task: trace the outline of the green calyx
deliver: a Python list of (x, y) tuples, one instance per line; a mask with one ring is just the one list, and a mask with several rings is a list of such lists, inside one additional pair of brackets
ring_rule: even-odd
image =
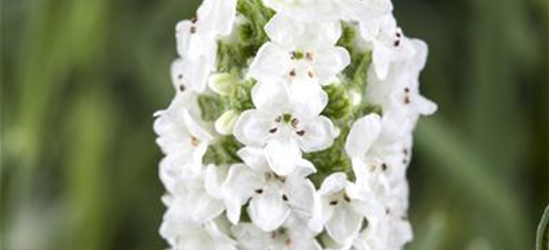
[[(216, 93), (201, 94), (198, 98), (198, 104), (201, 110), (202, 119), (208, 122), (214, 122), (228, 111), (239, 113), (254, 108), (251, 98), (251, 90), (256, 83), (254, 79), (245, 78), (248, 65), (259, 49), (269, 39), (262, 28), (275, 13), (263, 5), (262, 0), (238, 0), (237, 11), (244, 20), (236, 27), (234, 35), (218, 42), (218, 58), (217, 73), (209, 84), (215, 84), (212, 88)], [(318, 187), (326, 177), (335, 172), (343, 172), (353, 179), (351, 162), (344, 149), (346, 138), (354, 121), (359, 118), (370, 113), (381, 113), (381, 109), (365, 102), (366, 85), (368, 68), (371, 62), (371, 53), (357, 47), (357, 28), (353, 24), (342, 23), (342, 36), (336, 45), (343, 47), (350, 53), (351, 63), (340, 75), (340, 80), (323, 87), (329, 99), (327, 106), (321, 114), (330, 119), (339, 130), (339, 134), (331, 147), (322, 151), (304, 154), (303, 157), (313, 163), (317, 169), (317, 173), (310, 177)], [(241, 162), (237, 154), (238, 150), (244, 146), (231, 135), (227, 135), (219, 138), (209, 146), (204, 159), (205, 164), (227, 165)], [(292, 51), (292, 58), (300, 60), (307, 55), (301, 50)], [(291, 114), (283, 114), (281, 118), (282, 122), (289, 124), (293, 121)]]

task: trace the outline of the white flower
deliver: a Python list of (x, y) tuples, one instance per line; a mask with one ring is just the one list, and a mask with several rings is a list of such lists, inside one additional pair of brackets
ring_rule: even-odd
[(381, 187), (376, 188), (376, 193), (386, 193), (387, 185), (402, 182), (405, 177), (405, 171), (411, 156), (411, 134), (413, 124), (407, 124), (399, 119), (395, 119), (389, 114), (385, 114), (383, 118), (376, 114), (370, 114), (354, 122), (348, 135), (345, 146), (346, 152), (352, 160), (357, 180), (375, 184), (380, 183)]
[[(267, 160), (273, 171), (280, 175), (291, 174), (302, 154), (301, 149), (305, 152), (311, 152), (325, 149), (332, 145), (335, 135), (332, 122), (327, 118), (319, 115), (326, 104), (326, 94), (313, 98), (305, 98), (301, 100), (293, 101), (281, 86), (276, 84), (269, 84), (262, 88), (252, 90), (252, 97), (257, 109), (248, 110), (244, 111), (235, 124), (234, 135), (238, 140), (248, 146), (258, 148), (264, 148)], [(310, 93), (304, 92), (303, 97)]]
[(176, 29), (177, 51), (181, 58), (175, 61), (172, 65), (172, 80), (179, 88), (186, 87), (191, 87), (196, 91), (203, 92), (207, 86), (206, 82), (209, 75), (213, 70), (216, 62), (217, 48), (217, 35), (225, 36), (231, 34), (236, 17), (236, 0), (206, 0), (197, 11), (197, 15), (191, 20), (182, 21), (177, 24)]
[(415, 52), (413, 56), (404, 61), (392, 64), (385, 79), (377, 76), (371, 73), (368, 74), (368, 84), (366, 93), (366, 97), (370, 102), (381, 106), (384, 111), (391, 111), (403, 109), (397, 112), (406, 112), (417, 119), (417, 114), (425, 115), (429, 115), (435, 112), (438, 107), (433, 102), (420, 95), (419, 90), (419, 75), (425, 64), (428, 52), (427, 44), (417, 39), (411, 40), (406, 38), (402, 41), (408, 41), (409, 45), (413, 48)]
[(266, 232), (252, 224), (248, 223), (242, 223), (232, 228), (232, 230), (239, 243), (243, 250), (320, 250), (322, 249), (318, 242), (314, 239), (314, 235), (305, 227), (303, 227), (304, 221), (293, 216), (283, 225), (283, 227), (271, 232)]
[(246, 164), (238, 164), (231, 166), (228, 176), (222, 186), (222, 190), (229, 220), (234, 224), (238, 223), (240, 217), (241, 207), (250, 200), (248, 211), (253, 223), (258, 227), (264, 231), (271, 231), (277, 228), (284, 223), (292, 211), (306, 214), (310, 214), (313, 201), (314, 187), (311, 181), (305, 178), (315, 171), (311, 163), (302, 159), (298, 161), (298, 166), (293, 172), (283, 176), (277, 175), (271, 171), (267, 164), (265, 157), (260, 149), (244, 148), (239, 152), (239, 156), (243, 159)]
[(372, 18), (389, 12), (392, 10), (392, 5), (390, 1), (384, 0), (382, 1), (376, 0), (296, 0), (264, 0), (265, 5), (274, 9), (279, 13), (294, 16), (302, 22), (304, 21), (319, 22), (332, 22), (340, 20), (350, 21), (352, 20), (356, 21), (367, 16)]
[(236, 17), (236, 0), (206, 0), (199, 8), (194, 19), (182, 21), (177, 24), (176, 30), (177, 46), (179, 55), (184, 58), (188, 57), (194, 60), (204, 53), (212, 53), (215, 55), (216, 51), (209, 51), (216, 42), (217, 35), (225, 36), (231, 34)]
[(264, 29), (272, 41), (264, 44), (259, 50), (254, 60), (251, 65), (249, 74), (260, 81), (265, 81), (280, 78), (290, 82), (305, 81), (310, 81), (317, 82), (323, 86), (337, 80), (336, 75), (344, 69), (350, 62), (350, 57), (348, 52), (344, 48), (334, 46), (341, 35), (341, 27), (339, 23), (300, 23), (291, 17), (282, 15), (276, 15), (269, 22)]
[(207, 79), (211, 71), (213, 70), (214, 58), (205, 58), (202, 56), (194, 60), (188, 59), (177, 59), (172, 63), (171, 68), (171, 74), (172, 82), (177, 91), (183, 92), (189, 89), (198, 92), (202, 92), (205, 90), (206, 84)]
[(157, 143), (166, 155), (160, 165), (160, 175), (163, 182), (169, 190), (173, 189), (176, 179), (182, 175), (192, 177), (200, 174), (202, 163), (202, 158), (206, 151), (209, 144), (213, 137), (209, 132), (207, 132), (191, 114), (192, 109), (181, 105), (181, 101), (189, 101), (191, 97), (182, 94), (177, 96), (167, 110), (157, 112), (154, 124), (154, 129), (158, 136)]
[(389, 69), (391, 63), (405, 60), (413, 56), (414, 52), (414, 48), (411, 44), (409, 39), (405, 37), (401, 29), (397, 26), (396, 21), (390, 13), (380, 18), (373, 20), (368, 20), (360, 22), (360, 31), (362, 38), (368, 42), (372, 50), (372, 65), (375, 70), (375, 74), (381, 79), (386, 79)]
[(190, 223), (180, 223), (162, 224), (161, 233), (169, 242), (172, 250), (185, 250), (189, 249), (214, 250), (237, 250), (235, 241), (228, 236), (226, 230), (224, 230), (218, 221), (212, 221), (204, 224)]
[(211, 176), (213, 171), (210, 170), (216, 167), (212, 165), (207, 167), (210, 171), (203, 172), (195, 178), (177, 178), (174, 189), (169, 194), (164, 197), (164, 201), (168, 204), (168, 210), (165, 215), (165, 220), (177, 220), (184, 224), (188, 221), (203, 223), (210, 221), (219, 216), (224, 210), (223, 202), (219, 199), (208, 194), (207, 189), (214, 184), (209, 182), (215, 181), (216, 176)]
[(343, 244), (357, 236), (365, 220), (369, 220), (376, 217), (381, 212), (381, 208), (375, 199), (375, 195), (364, 186), (359, 186), (354, 183), (348, 181), (345, 173), (334, 173), (326, 178), (317, 194), (318, 197), (316, 201), (314, 213), (309, 225), (314, 231), (320, 231), (324, 225), (326, 231), (331, 238), (339, 244)]

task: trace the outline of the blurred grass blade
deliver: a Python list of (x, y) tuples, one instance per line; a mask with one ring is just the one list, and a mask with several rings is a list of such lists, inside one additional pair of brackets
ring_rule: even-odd
[(545, 210), (540, 223), (538, 227), (537, 234), (536, 246), (536, 250), (548, 250), (549, 248), (549, 205), (548, 205)]
[(515, 193), (505, 182), (491, 174), (482, 158), (467, 145), (463, 135), (453, 130), (445, 123), (431, 119), (423, 119), (418, 128), (417, 135), (417, 142), (420, 148), (425, 151), (424, 157), (429, 158), (435, 166), (444, 173), (445, 177), (452, 181), (456, 188), (464, 191), (475, 205), (474, 209), (480, 211), (484, 215), (489, 216), (494, 223), (493, 227), (498, 228), (499, 239), (502, 245), (509, 245), (511, 249), (523, 249), (528, 242), (526, 221), (521, 214), (522, 210)]
[(419, 228), (417, 233), (414, 233), (416, 238), (411, 244), (409, 248), (411, 250), (436, 250), (441, 249), (441, 243), (446, 239), (447, 229), (446, 231), (448, 222), (445, 214), (440, 212), (434, 212), (428, 219), (428, 221), (422, 221)]

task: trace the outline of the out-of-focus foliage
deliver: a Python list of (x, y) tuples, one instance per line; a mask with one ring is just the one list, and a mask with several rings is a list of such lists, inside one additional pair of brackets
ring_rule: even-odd
[[(161, 249), (166, 246), (157, 233), (164, 209), (160, 201), (163, 191), (157, 176), (157, 166), (161, 157), (152, 130), (153, 112), (167, 106), (173, 92), (169, 79), (169, 64), (175, 57), (174, 25), (178, 20), (191, 17), (199, 2), (188, 0), (1, 0), (1, 13), (1, 145), (0, 248), (12, 250), (72, 249), (93, 250), (120, 249)], [(396, 17), (410, 36), (421, 37), (430, 44), (429, 62), (423, 76), (423, 93), (440, 104), (436, 116), (421, 120), (416, 136), (415, 158), (409, 174), (412, 188), (410, 217), (415, 227), (415, 240), (408, 248), (412, 250), (456, 249), (479, 250), (516, 250), (533, 249), (537, 223), (549, 198), (548, 7), (547, 0), (395, 0)]]

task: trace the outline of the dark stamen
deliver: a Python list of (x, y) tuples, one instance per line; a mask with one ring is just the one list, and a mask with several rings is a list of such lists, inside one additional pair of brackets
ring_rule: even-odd
[(289, 72), (289, 74), (291, 77), (295, 77), (296, 75), (296, 71), (297, 70), (293, 69)]
[(260, 194), (264, 193), (263, 192), (263, 189), (257, 189), (256, 188), (255, 193)]
[(338, 204), (338, 201), (336, 200), (332, 200), (334, 201), (330, 201), (329, 205), (334, 206)]
[(304, 136), (306, 132), (303, 130), (298, 131), (297, 132), (296, 131), (297, 135), (301, 136)]
[(277, 127), (273, 127), (275, 128), (270, 129), (269, 132), (272, 133), (276, 133), (277, 131)]
[(346, 193), (345, 195), (344, 193), (344, 200), (348, 202), (351, 202), (351, 200)]

